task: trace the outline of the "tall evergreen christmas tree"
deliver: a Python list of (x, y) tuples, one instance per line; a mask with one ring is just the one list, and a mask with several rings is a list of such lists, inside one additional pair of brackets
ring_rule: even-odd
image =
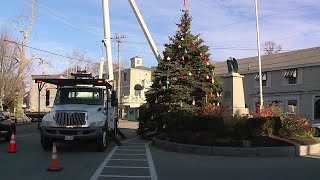
[(159, 121), (166, 119), (167, 115), (177, 112), (183, 112), (194, 115), (201, 114), (201, 111), (205, 106), (214, 104), (217, 105), (220, 103), (220, 99), (219, 95), (222, 90), (220, 82), (214, 78), (214, 67), (210, 62), (209, 55), (209, 47), (203, 44), (204, 41), (200, 38), (200, 35), (193, 35), (190, 30), (191, 20), (188, 10), (182, 10), (183, 14), (178, 24), (176, 33), (173, 37), (169, 37), (170, 43), (165, 45), (165, 50), (163, 53), (163, 60), (159, 62), (157, 69), (154, 72), (153, 84), (150, 91), (146, 92), (147, 106), (141, 108), (140, 115), (140, 119), (145, 121), (150, 118), (149, 124), (153, 122), (161, 126), (165, 122), (159, 123)]

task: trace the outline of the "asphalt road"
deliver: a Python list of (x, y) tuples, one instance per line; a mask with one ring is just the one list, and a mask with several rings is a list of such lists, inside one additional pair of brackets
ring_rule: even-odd
[(158, 179), (163, 180), (232, 180), (320, 180), (320, 156), (306, 157), (297, 157), (293, 158), (281, 157), (259, 157), (261, 158), (253, 157), (238, 157), (216, 156), (205, 156), (190, 154), (184, 154), (173, 152), (168, 152), (155, 148), (151, 147), (152, 156), (155, 163)]
[[(64, 169), (59, 172), (49, 172), (45, 170), (50, 166), (51, 158), (51, 152), (44, 152), (41, 147), (40, 142), (40, 135), (36, 123), (17, 126), (16, 143), (18, 152), (13, 154), (8, 154), (7, 150), (10, 143), (0, 142), (0, 180), (52, 180), (68, 180), (73, 179), (82, 180), (86, 180), (90, 179), (105, 158), (115, 145), (111, 143), (105, 153), (95, 152), (95, 148), (94, 144), (57, 144), (59, 165)], [(129, 139), (135, 137), (135, 129), (126, 129), (123, 130)]]
[(266, 158), (242, 157), (222, 157), (206, 156), (169, 152), (155, 148), (149, 145), (149, 142), (131, 138), (135, 137), (135, 129), (128, 123), (122, 122), (125, 128), (123, 131), (131, 140), (124, 142), (124, 146), (118, 147), (111, 143), (106, 152), (102, 153), (96, 152), (93, 144), (58, 144), (58, 155), (59, 165), (64, 169), (59, 172), (49, 172), (45, 170), (50, 166), (51, 156), (51, 152), (44, 152), (40, 145), (40, 141), (39, 132), (36, 128), (36, 124), (22, 125), (17, 127), (16, 143), (18, 152), (14, 154), (8, 154), (7, 151), (9, 143), (0, 142), (0, 180), (68, 180), (72, 179), (79, 180), (99, 179), (130, 180), (134, 179), (163, 180), (184, 180), (243, 179), (265, 179), (316, 180), (320, 179), (320, 156), (287, 158), (282, 157)]

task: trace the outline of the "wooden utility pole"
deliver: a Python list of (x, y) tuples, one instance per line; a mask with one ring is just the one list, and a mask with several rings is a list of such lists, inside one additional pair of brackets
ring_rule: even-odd
[(49, 63), (48, 62), (41, 58), (39, 58), (40, 62), (39, 65), (41, 65), (42, 73), (43, 76), (45, 73), (45, 65)]
[[(122, 43), (122, 39), (126, 38), (125, 37), (125, 36), (118, 34), (117, 34), (115, 38), (111, 38), (111, 39), (115, 39), (118, 44), (118, 74), (117, 89), (118, 106), (119, 108), (120, 106), (119, 110), (120, 109), (122, 108), (120, 107), (121, 97), (121, 67), (120, 52), (121, 51), (120, 48), (120, 43)], [(120, 116), (120, 113), (119, 114)]]

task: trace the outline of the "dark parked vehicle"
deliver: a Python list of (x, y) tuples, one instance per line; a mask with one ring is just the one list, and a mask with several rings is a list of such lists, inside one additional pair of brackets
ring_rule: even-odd
[(10, 119), (15, 121), (16, 124), (17, 122), (17, 118), (13, 115), (11, 115), (11, 112), (7, 110), (3, 111), (0, 111), (1, 112), (2, 112), (4, 116), (6, 116), (10, 117)]
[(10, 141), (11, 137), (12, 130), (15, 134), (16, 131), (16, 128), (15, 121), (10, 118), (10, 116), (6, 116), (3, 112), (0, 112), (0, 138), (5, 138), (6, 141)]

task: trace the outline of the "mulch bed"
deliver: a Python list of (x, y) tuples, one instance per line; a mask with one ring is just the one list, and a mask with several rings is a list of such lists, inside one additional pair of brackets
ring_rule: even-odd
[[(301, 137), (278, 137), (260, 136), (252, 137), (248, 139), (235, 139), (230, 137), (218, 138), (212, 136), (208, 133), (201, 133), (183, 132), (178, 133), (172, 133), (168, 134), (165, 140), (178, 143), (205, 146), (229, 147), (245, 147), (243, 146), (250, 147), (276, 147), (289, 146), (306, 145), (315, 144), (316, 142), (314, 140)], [(249, 145), (246, 146), (247, 142), (250, 142)]]

